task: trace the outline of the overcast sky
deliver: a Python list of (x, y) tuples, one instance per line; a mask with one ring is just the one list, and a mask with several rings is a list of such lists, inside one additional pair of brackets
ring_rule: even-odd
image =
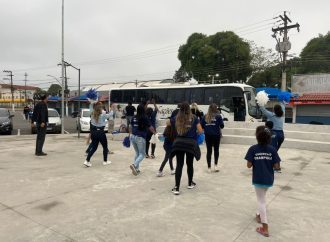
[[(319, 33), (326, 34), (330, 29), (330, 0), (279, 0), (275, 1), (255, 0), (234, 0), (228, 1), (218, 0), (105, 0), (65, 0), (65, 60), (82, 69), (82, 83), (101, 83), (167, 78), (171, 78), (180, 65), (177, 56), (177, 50), (180, 44), (184, 44), (188, 36), (194, 32), (200, 32), (208, 35), (227, 30), (233, 30), (240, 36), (245, 39), (254, 41), (257, 45), (275, 49), (275, 40), (271, 37), (274, 18), (287, 10), (293, 22), (301, 24), (301, 31), (291, 30), (289, 34), (292, 45), (291, 53), (299, 54), (302, 49), (311, 38), (317, 37)], [(28, 84), (43, 87), (49, 86), (52, 79), (46, 75), (61, 76), (61, 69), (55, 65), (61, 61), (61, 0), (0, 0), (0, 69), (13, 70), (14, 78), (14, 84), (23, 84), (24, 72), (28, 74)], [(68, 69), (69, 85), (73, 86), (77, 84), (77, 72)], [(0, 73), (0, 82), (9, 82), (2, 79), (6, 74)]]

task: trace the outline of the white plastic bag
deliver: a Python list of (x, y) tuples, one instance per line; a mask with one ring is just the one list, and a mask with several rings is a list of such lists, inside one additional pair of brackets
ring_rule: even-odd
[(158, 141), (158, 134), (153, 134), (150, 140), (151, 145), (152, 144), (156, 144)]

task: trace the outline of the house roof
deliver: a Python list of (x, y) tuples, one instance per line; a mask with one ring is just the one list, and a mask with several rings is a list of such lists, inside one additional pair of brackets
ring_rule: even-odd
[(295, 100), (300, 101), (330, 101), (330, 93), (307, 93), (309, 94), (304, 94)]
[[(15, 89), (22, 90), (35, 90), (38, 88), (34, 86), (17, 85), (13, 85), (14, 90)], [(10, 89), (11, 87), (11, 85), (9, 84), (0, 84), (0, 88), (5, 88)]]

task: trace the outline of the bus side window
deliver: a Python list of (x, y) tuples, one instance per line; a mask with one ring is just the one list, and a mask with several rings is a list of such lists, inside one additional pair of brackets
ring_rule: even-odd
[(123, 103), (127, 103), (129, 101), (134, 102), (132, 103), (136, 102), (136, 91), (134, 90), (123, 90)]
[(167, 102), (165, 103), (171, 104), (175, 104), (182, 103), (184, 101), (185, 97), (185, 89), (181, 88), (183, 89), (168, 89)]
[(192, 88), (190, 94), (191, 92), (190, 97), (190, 103), (196, 103), (202, 105), (204, 104), (204, 88)]
[(110, 94), (111, 103), (112, 102), (116, 102), (117, 103), (122, 102), (122, 91), (120, 90), (112, 90)]
[(150, 97), (151, 99), (155, 99), (156, 103), (160, 104), (164, 104), (166, 102), (167, 98), (167, 90), (165, 89), (154, 89), (156, 90), (151, 90), (151, 94)]
[(219, 105), (222, 98), (221, 98), (223, 94), (222, 95), (222, 91), (221, 87), (216, 87), (212, 88), (206, 88), (205, 91), (205, 99), (204, 103), (208, 105), (209, 104), (214, 103), (218, 105)]
[(148, 90), (137, 90), (137, 102), (140, 102), (138, 103), (149, 100), (150, 98), (150, 96)]

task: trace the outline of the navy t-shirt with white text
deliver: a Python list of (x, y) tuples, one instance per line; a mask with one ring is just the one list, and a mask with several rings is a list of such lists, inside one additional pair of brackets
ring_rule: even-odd
[(143, 117), (142, 120), (142, 124), (143, 128), (141, 129), (139, 129), (138, 124), (138, 120), (136, 116), (134, 116), (131, 123), (132, 127), (132, 134), (143, 138), (146, 139), (147, 133), (148, 130), (150, 126), (151, 126), (150, 121), (147, 117)]
[(221, 135), (221, 126), (223, 129), (224, 125), (224, 124), (221, 116), (219, 114), (212, 119), (210, 123), (207, 123), (205, 119), (205, 115), (202, 119), (201, 123), (202, 127), (204, 130), (205, 135), (212, 135), (217, 136)]
[(259, 187), (272, 187), (274, 180), (274, 174), (273, 165), (281, 161), (276, 149), (270, 145), (261, 145), (257, 144), (250, 147), (245, 157), (246, 161), (252, 162), (253, 168), (252, 184)]

